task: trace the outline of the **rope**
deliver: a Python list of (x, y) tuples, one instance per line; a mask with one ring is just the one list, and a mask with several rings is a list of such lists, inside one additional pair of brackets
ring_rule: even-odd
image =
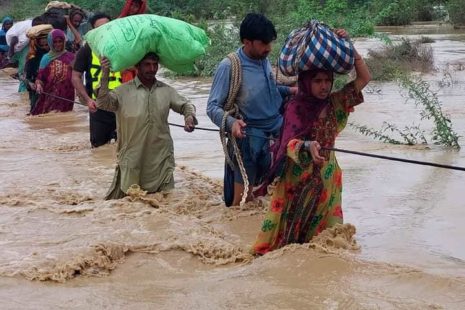
[(421, 161), (405, 159), (401, 158), (387, 156), (367, 153), (355, 151), (346, 150), (337, 148), (332, 148), (322, 147), (322, 149), (326, 150), (346, 153), (363, 156), (383, 159), (388, 160), (401, 162), (422, 165), (431, 166), (441, 168), (456, 170), (465, 171), (465, 167), (454, 166), (434, 163), (430, 162)]
[[(224, 108), (225, 113), (224, 113), (220, 129), (220, 138), (227, 164), (232, 168), (234, 167), (234, 163), (232, 159), (229, 155), (228, 147), (226, 138), (227, 134), (226, 128), (227, 120), (230, 115), (238, 119), (240, 118), (239, 110), (236, 99), (240, 89), (242, 80), (242, 70), (240, 60), (236, 53), (231, 53), (227, 56), (231, 62), (231, 72), (229, 90), (228, 96)], [(232, 146), (236, 161), (239, 167), (244, 184), (244, 190), (240, 204), (242, 206), (245, 204), (248, 192), (249, 182), (240, 151), (235, 137), (231, 134), (229, 136), (229, 140)]]
[[(323, 147), (321, 148), (325, 150), (345, 153), (362, 156), (394, 161), (428, 166), (453, 170), (465, 171), (465, 167), (455, 166), (435, 163), (431, 162), (412, 160), (402, 158), (380, 155), (362, 152), (348, 150), (337, 148)], [(65, 98), (44, 92), (42, 94), (60, 99), (82, 105), (86, 105), (85, 104)], [(202, 130), (206, 131), (219, 132), (220, 130), (212, 128), (195, 127), (196, 130)], [(263, 138), (272, 140), (276, 140), (274, 138), (248, 134), (248, 136)], [(184, 126), (172, 123), (167, 123), (170, 125), (176, 127), (184, 128)]]
[[(430, 162), (413, 160), (406, 159), (381, 155), (374, 154), (361, 152), (342, 149), (338, 148), (323, 147), (320, 149), (331, 151), (346, 153), (357, 155), (388, 160), (401, 162), (429, 166), (454, 170), (465, 171), (465, 167), (456, 166), (440, 164)], [(218, 132), (218, 129), (197, 127), (196, 126), (195, 130), (214, 131)], [(275, 138), (262, 136), (257, 135), (247, 134), (249, 136), (267, 139), (272, 140), (276, 140)], [(170, 123), (168, 124), (172, 126), (184, 128), (184, 126), (176, 124)]]
[(87, 104), (82, 103), (77, 101), (75, 101), (62, 97), (54, 95), (50, 93), (44, 92), (42, 90), (41, 94), (42, 94), (59, 99), (73, 103), (85, 106), (87, 107)]

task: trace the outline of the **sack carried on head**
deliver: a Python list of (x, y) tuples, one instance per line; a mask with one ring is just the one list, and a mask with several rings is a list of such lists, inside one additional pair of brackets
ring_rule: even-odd
[(38, 25), (34, 26), (31, 28), (26, 32), (26, 36), (30, 39), (35, 39), (42, 36), (47, 36), (53, 29), (52, 25), (48, 24), (40, 24), (42, 25)]
[(169, 69), (176, 72), (188, 72), (193, 70), (195, 59), (205, 54), (205, 48), (209, 45), (210, 41), (204, 30), (180, 20), (151, 14), (142, 14), (117, 19), (88, 32), (85, 37), (92, 50), (100, 57), (104, 56), (109, 59), (113, 71), (120, 71), (136, 65), (147, 53), (152, 52), (157, 54), (160, 59), (160, 63)]
[(45, 8), (45, 10), (46, 12), (53, 8), (56, 9), (60, 9), (66, 11), (72, 8), (72, 5), (66, 2), (54, 1), (50, 1)]
[(339, 73), (347, 73), (351, 71), (354, 65), (354, 49), (352, 43), (346, 39), (341, 38), (332, 32), (329, 27), (315, 20), (313, 20), (305, 26), (291, 32), (281, 50), (278, 63), (280, 71), (287, 76), (297, 76), (299, 72), (317, 68), (328, 70)]

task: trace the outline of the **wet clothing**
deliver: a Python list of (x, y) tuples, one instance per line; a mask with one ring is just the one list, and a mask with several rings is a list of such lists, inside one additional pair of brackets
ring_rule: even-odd
[[(34, 84), (38, 75), (39, 70), (39, 66), (42, 58), (48, 51), (37, 47), (34, 52), (30, 59), (27, 60), (25, 64), (25, 77), (27, 81)], [(29, 94), (30, 104), (31, 106), (30, 111), (33, 110), (39, 97), (39, 95), (32, 89), (30, 89), (28, 84), (26, 84)]]
[(25, 46), (21, 51), (15, 53), (11, 59), (11, 61), (18, 64), (18, 74), (20, 78), (19, 86), (18, 88), (18, 92), (23, 92), (27, 90), (26, 85), (26, 84), (23, 80), (25, 73), (25, 66), (27, 54), (29, 53), (29, 46)]
[(195, 121), (195, 107), (171, 87), (162, 82), (158, 81), (149, 89), (137, 78), (111, 91), (106, 87), (101, 87), (98, 92), (97, 101), (97, 106), (101, 109), (115, 112), (116, 116), (118, 141), (117, 146), (117, 165), (113, 182), (105, 199), (118, 199), (124, 197), (130, 186), (136, 184), (148, 192), (156, 192), (174, 188), (174, 179), (173, 174), (175, 166), (173, 144), (168, 123), (168, 116), (171, 109), (187, 117), (192, 115)]
[[(84, 74), (86, 91), (90, 98), (97, 99), (94, 90), (98, 88), (100, 83), (101, 73), (100, 61), (92, 51), (89, 45), (85, 44), (78, 52), (73, 66), (73, 70)], [(89, 112), (89, 118), (90, 140), (92, 146), (97, 147), (101, 146), (117, 138), (116, 129), (116, 121), (115, 114), (112, 112), (99, 109), (95, 112)], [(109, 90), (113, 89), (121, 85), (122, 81), (121, 77), (113, 74), (113, 80), (109, 82)]]
[[(268, 59), (258, 60), (252, 59), (245, 54), (241, 47), (236, 51), (241, 63), (242, 75), (242, 82), (237, 100), (241, 116), (247, 124), (246, 132), (259, 137), (247, 137), (238, 141), (249, 181), (250, 185), (258, 185), (271, 160), (269, 149), (269, 137), (278, 135), (282, 122), (282, 116), (280, 112), (282, 107), (283, 99), (291, 93), (288, 86), (277, 86), (273, 76), (271, 65)], [(207, 114), (216, 125), (220, 127), (224, 113), (224, 108), (229, 91), (231, 71), (231, 62), (227, 57), (219, 65), (216, 71), (207, 105)], [(225, 197), (232, 195), (227, 191), (233, 191), (233, 187), (226, 188), (226, 184), (243, 183), (242, 177), (239, 168), (236, 164), (233, 173), (225, 167), (226, 174), (224, 179), (225, 183)], [(229, 133), (236, 118), (229, 116), (227, 120), (226, 128)], [(226, 199), (226, 205), (230, 205)]]
[[(53, 46), (53, 39), (58, 38), (62, 38), (65, 42), (65, 35), (63, 31), (58, 29), (53, 29), (48, 36), (48, 43), (51, 50), (42, 57), (39, 67), (39, 72), (36, 81), (42, 84), (44, 93), (39, 96), (35, 106), (30, 113), (33, 115), (44, 114), (53, 111), (65, 112), (73, 110), (75, 95), (75, 91), (72, 82), (72, 71), (71, 64), (74, 59), (74, 54), (65, 50), (61, 51), (55, 50)], [(59, 97), (64, 98), (65, 100), (58, 98)]]
[[(252, 249), (254, 253), (263, 254), (291, 243), (304, 243), (325, 229), (343, 222), (343, 217), (341, 205), (342, 179), (342, 173), (335, 156), (334, 152), (320, 151), (326, 159), (325, 163), (320, 166), (313, 164), (311, 155), (304, 147), (304, 141), (318, 141), (322, 147), (333, 147), (337, 136), (346, 126), (348, 117), (354, 106), (364, 101), (361, 93), (355, 90), (353, 83), (349, 83), (341, 90), (330, 95), (329, 103), (325, 109), (326, 113), (324, 117), (315, 118), (307, 114), (307, 110), (311, 104), (292, 99), (286, 107), (284, 126), (289, 123), (289, 131), (299, 132), (298, 128), (291, 128), (292, 124), (300, 127), (301, 134), (294, 137), (287, 135), (285, 163), (277, 174), (279, 179), (273, 192), (270, 206), (256, 241)], [(312, 119), (311, 123), (305, 124), (305, 119)]]

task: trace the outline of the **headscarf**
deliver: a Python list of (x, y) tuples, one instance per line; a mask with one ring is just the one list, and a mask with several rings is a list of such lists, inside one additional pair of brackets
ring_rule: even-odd
[(8, 30), (5, 29), (5, 23), (11, 22), (12, 24), (13, 20), (11, 17), (7, 16), (3, 18), (2, 22), (2, 26), (0, 30), (0, 53), (4, 54), (3, 53), (7, 52), (9, 47), (8, 46), (6, 38), (6, 34)]
[(65, 33), (62, 30), (58, 29), (54, 29), (48, 34), (47, 39), (50, 50), (42, 59), (40, 66), (40, 69), (47, 67), (49, 63), (58, 58), (67, 52), (65, 48), (61, 51), (60, 52), (55, 50), (53, 44), (54, 39), (58, 38), (62, 38), (65, 45), (66, 39)]
[[(127, 0), (119, 16), (119, 18), (126, 17), (128, 16), (130, 9), (134, 1), (135, 0)], [(142, 0), (141, 3), (139, 10), (136, 14), (144, 14), (146, 10), (147, 7), (146, 0)]]
[(2, 29), (6, 34), (7, 30), (3, 27), (5, 27), (5, 23), (13, 23), (13, 18), (9, 16), (7, 16), (3, 18), (2, 23), (2, 27), (1, 31)]
[(286, 160), (287, 148), (288, 144), (292, 139), (309, 137), (319, 116), (322, 111), (329, 103), (330, 97), (323, 99), (316, 98), (311, 91), (311, 81), (320, 72), (329, 73), (332, 81), (334, 77), (332, 72), (320, 69), (299, 72), (298, 81), (299, 93), (286, 104), (283, 119), (283, 123), (280, 135), (278, 139), (272, 147), (273, 159), (273, 163), (263, 183), (254, 193), (258, 196), (262, 196), (266, 194), (268, 185), (272, 183), (275, 178), (283, 167)]
[(46, 35), (44, 35), (30, 40), (29, 51), (27, 56), (27, 60), (29, 60), (35, 57), (43, 58), (41, 57), (46, 54), (49, 50), (41, 48), (38, 44), (39, 40), (43, 38), (46, 38)]

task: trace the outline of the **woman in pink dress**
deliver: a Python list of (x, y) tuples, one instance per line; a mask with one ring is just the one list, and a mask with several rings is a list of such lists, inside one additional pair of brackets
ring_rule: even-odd
[(36, 81), (36, 91), (40, 95), (34, 108), (31, 112), (32, 115), (44, 114), (52, 111), (67, 112), (73, 109), (73, 102), (75, 98), (75, 91), (71, 81), (72, 73), (72, 69), (71, 64), (74, 59), (74, 54), (65, 50), (65, 43), (66, 37), (64, 31), (55, 28), (48, 36), (47, 40), (50, 47), (50, 51), (42, 59), (40, 63), (39, 72)]

